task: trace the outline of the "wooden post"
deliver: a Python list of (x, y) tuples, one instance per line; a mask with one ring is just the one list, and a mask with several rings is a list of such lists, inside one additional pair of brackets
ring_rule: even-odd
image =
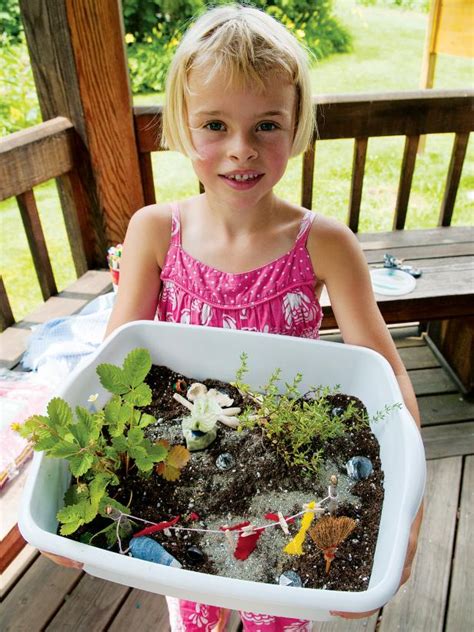
[[(130, 217), (144, 202), (133, 120), (132, 101), (128, 75), (120, 0), (20, 0), (21, 12), (40, 104), (44, 120), (63, 115), (71, 120), (80, 138), (77, 149), (82, 167), (79, 172), (94, 246), (92, 263), (104, 265), (107, 246), (123, 240)], [(70, 202), (71, 184), (64, 180), (58, 183), (62, 204), (67, 206)]]

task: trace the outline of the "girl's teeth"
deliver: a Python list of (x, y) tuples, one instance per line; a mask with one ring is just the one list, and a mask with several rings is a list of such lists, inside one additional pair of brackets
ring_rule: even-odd
[(239, 181), (245, 181), (250, 179), (254, 179), (258, 176), (254, 175), (242, 174), (243, 175), (237, 174), (236, 175), (232, 175), (228, 177), (230, 178)]

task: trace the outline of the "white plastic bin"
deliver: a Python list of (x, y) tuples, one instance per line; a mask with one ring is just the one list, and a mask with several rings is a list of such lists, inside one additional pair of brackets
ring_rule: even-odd
[[(66, 463), (37, 454), (25, 489), (19, 525), (25, 540), (42, 550), (83, 562), (85, 571), (95, 576), (145, 590), (224, 607), (268, 614), (322, 620), (330, 620), (329, 610), (361, 612), (383, 606), (395, 593), (399, 584), (407, 547), (410, 526), (422, 499), (425, 480), (425, 463), (423, 445), (417, 428), (406, 408), (402, 406), (372, 428), (381, 447), (381, 459), (384, 476), (385, 497), (373, 569), (368, 589), (362, 593), (288, 587), (221, 577), (158, 565), (73, 541), (57, 535), (56, 515), (70, 480)], [(73, 406), (84, 403), (90, 394), (99, 392), (97, 406), (103, 406), (109, 395), (100, 385), (95, 369), (102, 362), (121, 364), (128, 352), (137, 347), (149, 348), (154, 363), (166, 365), (178, 372), (200, 379), (213, 378), (229, 381), (235, 378), (242, 352), (247, 352), (249, 372), (245, 378), (254, 388), (264, 384), (273, 370), (278, 367), (282, 369), (282, 381), (292, 381), (297, 371), (303, 374), (301, 390), (320, 384), (332, 387), (339, 384), (342, 392), (360, 397), (371, 416), (387, 404), (402, 402), (402, 396), (390, 366), (384, 358), (371, 350), (342, 344), (249, 332), (144, 321), (124, 325), (114, 333), (86, 364), (72, 374), (58, 394)]]

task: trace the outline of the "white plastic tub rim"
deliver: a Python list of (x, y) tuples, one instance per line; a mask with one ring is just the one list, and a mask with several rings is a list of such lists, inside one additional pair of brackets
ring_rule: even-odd
[[(280, 586), (211, 575), (154, 564), (77, 542), (58, 535), (56, 513), (63, 503), (63, 496), (69, 484), (67, 465), (64, 461), (46, 458), (37, 452), (25, 489), (19, 523), (21, 532), (27, 541), (41, 550), (82, 562), (86, 572), (98, 577), (155, 593), (184, 598), (208, 604), (258, 613), (321, 620), (330, 620), (329, 610), (363, 612), (383, 606), (396, 593), (403, 568), (410, 528), (423, 496), (426, 471), (422, 440), (413, 420), (403, 403), (401, 409), (394, 409), (389, 416), (372, 426), (380, 445), (385, 496), (373, 568), (368, 589), (362, 592), (349, 592)], [(292, 380), (297, 372), (303, 373), (302, 392), (315, 385), (340, 386), (341, 392), (357, 396), (364, 402), (371, 417), (386, 404), (402, 403), (402, 396), (390, 366), (383, 357), (371, 350), (343, 344), (258, 333), (145, 321), (138, 321), (120, 327), (88, 361), (73, 372), (58, 394), (74, 406), (84, 403), (90, 394), (98, 392), (97, 407), (103, 406), (110, 395), (101, 387), (95, 369), (102, 362), (121, 363), (129, 351), (137, 347), (148, 347), (154, 363), (167, 365), (174, 370), (198, 379), (211, 378), (232, 381), (240, 364), (240, 354), (245, 351), (248, 355), (248, 369), (244, 379), (256, 388), (264, 384), (277, 366), (282, 370), (282, 383)]]

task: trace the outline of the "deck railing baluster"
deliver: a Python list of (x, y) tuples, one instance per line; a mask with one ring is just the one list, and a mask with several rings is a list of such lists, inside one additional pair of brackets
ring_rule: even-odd
[(0, 333), (6, 329), (11, 325), (15, 323), (15, 321), (3, 280), (3, 278), (0, 274)]
[(314, 141), (313, 143), (303, 155), (302, 168), (301, 197), (301, 205), (305, 208), (311, 210), (312, 206), (313, 191), (314, 171), (315, 162), (316, 144)]
[(139, 163), (143, 188), (145, 205), (156, 204), (156, 199), (153, 175), (153, 169), (151, 157), (151, 152), (147, 152), (143, 153), (139, 153)]
[(57, 289), (43, 231), (33, 191), (29, 190), (21, 194), (16, 197), (25, 230), (42, 295), (45, 301), (51, 296), (57, 294)]
[(400, 230), (404, 228), (407, 214), (408, 204), (413, 178), (420, 135), (414, 135), (412, 136), (406, 136), (403, 159), (401, 167), (400, 179), (394, 216), (393, 227), (394, 230)]
[(353, 162), (348, 218), (347, 223), (353, 232), (358, 232), (362, 192), (368, 141), (368, 137), (355, 138), (354, 145)]
[(469, 132), (465, 133), (456, 133), (454, 141), (443, 200), (441, 206), (438, 226), (450, 226), (456, 197), (461, 175), (469, 138)]

